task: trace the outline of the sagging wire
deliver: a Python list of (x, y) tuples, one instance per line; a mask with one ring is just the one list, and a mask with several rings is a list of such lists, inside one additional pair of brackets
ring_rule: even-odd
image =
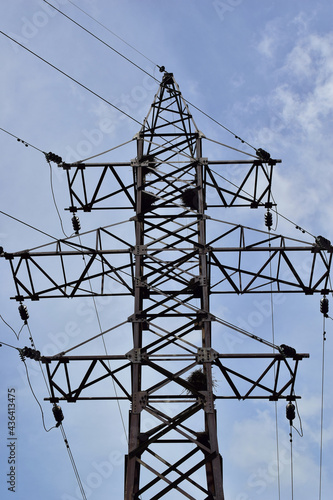
[[(279, 402), (275, 401), (275, 425), (276, 445), (277, 471), (278, 498), (281, 499), (281, 490), (280, 467), (279, 437), (278, 418), (278, 403)], [(270, 280), (270, 293), (271, 315), (271, 320), (272, 342), (275, 346), (275, 333), (274, 310), (273, 296), (272, 275), (272, 263), (270, 258), (269, 266)], [(265, 215), (265, 224), (268, 229), (269, 235), (269, 255), (271, 258), (271, 230), (273, 222), (271, 213), (268, 209)], [(274, 364), (273, 370), (274, 380), (276, 380), (276, 365)], [(273, 350), (274, 353), (274, 347)]]
[(20, 335), (25, 325), (23, 322), (23, 324), (18, 333), (16, 333), (15, 329), (14, 331), (14, 327), (13, 329), (10, 324), (6, 322), (2, 315), (0, 315), (0, 319), (10, 328), (15, 335), (18, 341), (20, 336)]
[[(104, 350), (106, 355), (108, 355), (108, 352), (101, 323), (100, 316), (97, 307), (96, 301), (94, 296), (91, 282), (88, 270), (87, 272), (88, 280), (90, 289), (92, 296), (95, 312), (100, 332), (102, 339)], [(120, 416), (122, 425), (127, 443), (128, 441), (128, 437), (125, 424), (124, 419), (121, 408), (119, 399), (118, 398), (118, 393), (116, 385), (113, 377), (111, 377), (114, 391), (115, 393), (118, 409)], [(110, 371), (112, 371), (111, 364), (110, 360), (107, 361)], [(81, 237), (78, 230), (78, 234), (81, 247), (82, 246)], [(83, 259), (86, 267), (85, 255), (83, 255)]]
[[(44, 429), (46, 432), (50, 432), (56, 426), (54, 426), (49, 429), (46, 428), (45, 422), (45, 418), (43, 409), (33, 389), (30, 378), (29, 373), (24, 354), (24, 350), (1, 341), (0, 343), (0, 347), (3, 345), (14, 349), (19, 352), (20, 357), (24, 364), (26, 373), (27, 381), (32, 394), (40, 409), (41, 413), (42, 421)], [(14, 329), (6, 322), (5, 322), (14, 332), (15, 333)], [(1, 319), (3, 319), (2, 316)]]
[(43, 426), (45, 431), (48, 432), (57, 427), (55, 426), (50, 427), (52, 428), (47, 429), (45, 423), (45, 418), (43, 409), (34, 391), (30, 380), (28, 368), (25, 360), (22, 355), (21, 358), (23, 362), (25, 367), (28, 384), (30, 388), (32, 394), (40, 409), (41, 413)]
[(68, 238), (68, 236), (66, 233), (64, 229), (62, 218), (60, 214), (56, 200), (55, 195), (53, 184), (53, 176), (51, 162), (48, 157), (48, 154), (45, 155), (46, 159), (46, 160), (49, 166), (50, 174), (50, 184), (52, 197), (54, 204), (60, 223), (62, 231), (65, 237)]
[[(43, 427), (46, 432), (50, 432), (51, 430), (60, 426), (63, 437), (73, 470), (80, 490), (82, 495), (83, 500), (87, 500), (87, 499), (80, 476), (78, 472), (76, 464), (71, 450), (62, 424), (63, 416), (61, 408), (54, 403), (52, 410), (57, 424), (49, 429), (47, 429), (45, 423), (44, 411), (33, 389), (30, 379), (27, 365), (25, 359), (25, 349), (18, 349), (20, 357), (24, 364), (26, 371), (27, 378), (30, 389), (41, 411)], [(40, 352), (35, 350), (36, 348), (29, 325), (27, 320), (29, 315), (23, 323), (27, 325), (29, 333), (29, 339), (31, 343), (32, 349), (38, 355), (34, 358), (39, 362), (39, 364), (41, 371), (48, 393), (51, 399), (51, 392), (44, 373), (41, 362), (40, 357)]]
[(325, 296), (321, 299), (320, 306), (320, 310), (323, 315), (323, 329), (322, 352), (322, 360), (321, 383), (321, 402), (320, 425), (320, 452), (319, 475), (319, 500), (321, 500), (322, 496), (322, 480), (323, 458), (323, 442), (324, 420), (324, 393), (325, 371), (325, 356), (326, 334), (326, 318), (329, 318), (328, 313), (329, 307), (328, 300)]

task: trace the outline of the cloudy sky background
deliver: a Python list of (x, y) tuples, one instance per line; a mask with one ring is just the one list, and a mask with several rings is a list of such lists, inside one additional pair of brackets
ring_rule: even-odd
[[(333, 58), (332, 1), (264, 1), (255, 0), (195, 1), (78, 1), (74, 2), (150, 59), (148, 60), (81, 12), (67, 0), (57, 0), (61, 9), (151, 74), (160, 79), (157, 64), (174, 73), (184, 97), (255, 147), (264, 149), (283, 162), (275, 168), (273, 191), (280, 213), (295, 223), (279, 217), (277, 232), (314, 243), (311, 235), (333, 238), (332, 164)], [(91, 156), (132, 139), (140, 126), (1, 35), (0, 40), (1, 127), (43, 151), (53, 151), (69, 162)], [(147, 113), (157, 88), (156, 82), (39, 0), (0, 2), (1, 30), (141, 122)], [(7, 389), (15, 387), (17, 395), (17, 499), (38, 498), (69, 500), (81, 497), (76, 494), (77, 484), (58, 428), (46, 433), (42, 425), (41, 412), (28, 386), (23, 364), (14, 348), (1, 346), (0, 441), (0, 498), (12, 498), (7, 490)], [(319, 479), (321, 367), (323, 320), (319, 310), (320, 295), (311, 297), (286, 295), (275, 299), (274, 320), (276, 344), (286, 343), (311, 356), (300, 363), (296, 392), (302, 396), (299, 407), (305, 437), (301, 438), (294, 432), (294, 498), (319, 499)], [(278, 499), (276, 472), (275, 404), (267, 401), (224, 402), (217, 403), (220, 451), (224, 459), (224, 483), (226, 500)], [(123, 497), (123, 456), (126, 451), (126, 440), (116, 403), (80, 402), (74, 405), (62, 403), (65, 429), (86, 493), (92, 500)], [(64, 237), (52, 198), (49, 167), (42, 153), (1, 131), (1, 210), (57, 238)], [(27, 304), (30, 316), (29, 323), (37, 348), (44, 354), (59, 352), (99, 332), (92, 304), (84, 299), (43, 301)], [(270, 297), (252, 295), (247, 297), (225, 296), (214, 301), (215, 311), (223, 318), (271, 341)], [(331, 387), (332, 321), (327, 321), (322, 499), (332, 493), (333, 415)], [(7, 252), (31, 248), (52, 241), (46, 236), (0, 214), (1, 244)], [(285, 417), (285, 402), (278, 403), (281, 497), (291, 499), (289, 425)], [(22, 325), (15, 302), (9, 299), (15, 292), (7, 261), (1, 260), (0, 314), (17, 333)], [(123, 321), (132, 313), (132, 301), (102, 298), (97, 302), (104, 329)], [(254, 152), (197, 110), (191, 110), (199, 129), (209, 138), (250, 152)], [(69, 203), (65, 175), (53, 165), (53, 185), (66, 234), (72, 233), (70, 214), (63, 210)], [(257, 352), (258, 345), (220, 328), (215, 347), (226, 352)], [(31, 382), (44, 411), (47, 429), (54, 423), (50, 404), (42, 400), (48, 394), (37, 364), (27, 361)], [(231, 208), (220, 218), (263, 229), (263, 212), (244, 209), (233, 213)], [(100, 212), (80, 215), (82, 228), (88, 230), (114, 222), (120, 215)], [(0, 341), (19, 347), (30, 344), (25, 326), (18, 342), (10, 328), (2, 322)], [(134, 142), (105, 158), (129, 161), (136, 155)], [(213, 158), (229, 157), (229, 151), (204, 141), (204, 155)], [(128, 406), (121, 406), (126, 428)], [(120, 329), (116, 346), (122, 350)], [(309, 232), (304, 234), (295, 228), (295, 224)]]

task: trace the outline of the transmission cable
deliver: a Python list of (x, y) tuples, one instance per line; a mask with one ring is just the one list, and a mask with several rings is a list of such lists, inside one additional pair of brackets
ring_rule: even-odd
[[(106, 345), (102, 327), (99, 313), (97, 308), (96, 301), (94, 296), (90, 276), (88, 270), (87, 272), (88, 280), (90, 289), (92, 296), (95, 312), (100, 331), (100, 335), (102, 339), (104, 350), (106, 355), (108, 355), (107, 347)], [(118, 408), (121, 420), (122, 425), (127, 442), (128, 442), (128, 438), (125, 425), (124, 419), (121, 408), (119, 399), (118, 398), (118, 393), (114, 379), (111, 376), (114, 391), (115, 393)], [(107, 360), (110, 371), (112, 372), (111, 364), (110, 360)], [(79, 234), (79, 240), (82, 247), (81, 237)], [(86, 267), (85, 257), (83, 254), (83, 259)]]
[(130, 59), (122, 54), (122, 53), (118, 51), (106, 42), (93, 33), (89, 30), (76, 21), (59, 9), (50, 3), (46, 0), (42, 0), (56, 11), (57, 11), (73, 23), (82, 29), (89, 34), (102, 43), (117, 54), (133, 65), (138, 69), (142, 71), (147, 75), (152, 78), (159, 83), (160, 82), (149, 73)]
[(19, 42), (7, 34), (0, 30), (0, 33), (36, 57), (54, 69), (68, 78), (72, 81), (80, 86), (98, 98), (112, 107), (132, 120), (137, 123), (141, 126), (141, 122), (140, 122), (130, 115), (113, 104), (109, 101), (80, 82), (59, 68), (48, 61)]
[(7, 213), (0, 210), (0, 213), (22, 224), (26, 226), (51, 238), (57, 241), (59, 241), (59, 239), (37, 228), (15, 217)]
[(322, 353), (322, 367), (321, 380), (321, 407), (320, 430), (320, 457), (319, 488), (319, 500), (321, 500), (322, 496), (322, 479), (323, 457), (323, 440), (324, 418), (324, 392), (325, 370), (325, 346), (326, 342), (325, 319), (326, 319), (324, 314), (323, 319), (323, 330)]
[(65, 232), (63, 224), (63, 221), (59, 211), (55, 196), (55, 194), (53, 184), (53, 176), (51, 163), (46, 157), (46, 160), (49, 166), (50, 176), (50, 185), (51, 189), (52, 197), (54, 204), (60, 223), (62, 231), (65, 237), (68, 238), (68, 236)]
[(9, 323), (6, 322), (2, 315), (0, 315), (1, 320), (12, 330), (15, 335), (18, 341), (20, 336), (20, 335), (25, 325), (24, 322), (18, 333), (16, 333), (16, 332)]
[[(56, 10), (69, 20), (88, 33), (113, 51), (150, 77), (158, 83), (160, 83), (158, 79), (154, 77), (154, 76), (130, 59), (117, 50), (90, 31), (77, 22), (69, 16), (53, 5), (46, 0), (42, 0), (51, 7)], [(234, 138), (241, 141), (241, 143), (246, 144), (251, 148), (256, 151), (256, 148), (246, 141), (244, 140), (218, 121), (205, 112), (183, 97), (184, 101), (205, 116), (234, 136)], [(102, 24), (72, 2), (69, 2), (73, 5), (78, 8), (96, 22), (100, 24), (114, 35), (118, 37), (121, 41), (135, 50), (141, 55), (158, 67), (161, 72), (163, 72), (165, 68), (156, 64), (143, 54), (117, 35), (103, 25)]]
[(75, 475), (80, 489), (83, 500), (87, 500), (87, 499), (83, 485), (76, 465), (67, 437), (62, 423), (61, 422), (60, 427), (61, 431), (66, 447), (73, 469)]
[[(277, 468), (277, 477), (278, 495), (278, 499), (281, 500), (281, 492), (280, 469), (280, 464), (279, 441), (278, 414), (278, 405), (275, 399), (275, 424), (276, 446)], [(272, 342), (275, 346), (275, 333), (274, 310), (273, 296), (272, 275), (272, 263), (270, 257), (269, 268), (270, 282), (270, 293), (271, 315), (271, 320)], [(272, 217), (268, 215), (271, 213), (268, 211), (265, 215), (265, 223), (268, 228), (269, 236), (269, 255), (271, 258), (271, 229)], [(276, 378), (276, 366), (275, 363), (273, 368), (274, 378), (274, 382)]]
[(43, 426), (45, 431), (48, 432), (57, 427), (55, 426), (50, 427), (52, 428), (47, 429), (45, 423), (45, 418), (43, 409), (33, 389), (30, 379), (27, 365), (25, 360), (22, 357), (22, 360), (24, 364), (25, 367), (28, 384), (30, 388), (32, 394), (40, 409), (41, 413)]
[(293, 445), (292, 426), (290, 423), (290, 430), (289, 434), (290, 440), (290, 465), (291, 485), (291, 499), (294, 500), (294, 476), (293, 457)]
[[(83, 500), (87, 500), (86, 496), (80, 476), (78, 472), (76, 464), (66, 436), (62, 421), (48, 430), (45, 425), (43, 409), (36, 396), (32, 388), (30, 380), (26, 363), (24, 358), (22, 354), (20, 354), (25, 366), (27, 374), (28, 382), (33, 395), (39, 406), (41, 411), (43, 424), (45, 431), (48, 432), (54, 428), (60, 426), (62, 434), (66, 447), (70, 460), (77, 482), (82, 495)], [(47, 382), (44, 372), (42, 368), (41, 360), (39, 359), (38, 361), (43, 378), (50, 398), (51, 398), (51, 393), (50, 388)], [(26, 322), (28, 328), (29, 334), (29, 339), (31, 343), (32, 348), (36, 350), (36, 348), (28, 322)]]
[[(1, 127), (0, 126), (0, 130), (13, 137), (16, 138), (17, 141), (22, 143), (27, 147), (29, 146), (38, 151), (44, 154), (46, 153), (39, 148), (21, 139), (17, 136), (12, 133)], [(0, 32), (4, 34), (4, 33), (0, 31)], [(5, 36), (7, 36), (6, 34)]]
[[(0, 345), (1, 348), (1, 345), (5, 345), (18, 351), (20, 355), (20, 357), (24, 364), (26, 372), (27, 381), (32, 394), (40, 409), (42, 418), (43, 427), (46, 432), (51, 432), (49, 431), (56, 427), (54, 426), (49, 429), (46, 428), (45, 421), (44, 412), (42, 407), (33, 389), (30, 379), (28, 368), (23, 354), (22, 353), (20, 348), (11, 345), (2, 341), (1, 340)], [(16, 336), (16, 334), (13, 328), (5, 322), (14, 332)], [(1, 319), (3, 319), (2, 316)]]
[(112, 31), (105, 25), (91, 15), (83, 9), (77, 5), (71, 0), (67, 1), (87, 16), (106, 30), (114, 36), (116, 37), (147, 60), (160, 69), (161, 67), (156, 63), (132, 45), (118, 35), (114, 32)]

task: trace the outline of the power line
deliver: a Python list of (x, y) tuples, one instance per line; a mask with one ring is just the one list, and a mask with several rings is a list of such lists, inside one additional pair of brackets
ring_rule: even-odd
[(68, 78), (72, 81), (80, 86), (98, 98), (112, 107), (132, 120), (137, 123), (141, 126), (141, 122), (140, 122), (130, 115), (113, 104), (109, 101), (80, 82), (62, 70), (45, 59), (19, 42), (12, 37), (0, 30), (0, 33), (33, 55), (54, 69)]
[(87, 16), (106, 30), (114, 36), (116, 37), (147, 60), (160, 69), (161, 67), (156, 63), (144, 54), (141, 52), (135, 47), (122, 38), (114, 32), (112, 31), (105, 25), (91, 15), (83, 9), (70, 0), (67, 1)]
[[(130, 59), (103, 40), (69, 16), (53, 5), (45, 0), (42, 0), (65, 17), (72, 22), (95, 38), (104, 45), (124, 59), (158, 83), (160, 83), (159, 80), (143, 68)], [(141, 125), (137, 120), (103, 98), (89, 89), (79, 82), (51, 64), (24, 46), (1, 31), (0, 32), (22, 47), (41, 59), (45, 62), (59, 71), (69, 78), (70, 78), (76, 83), (106, 102), (127, 116)], [(227, 127), (214, 118), (194, 104), (183, 98), (185, 102), (228, 132), (243, 144), (246, 144), (256, 152), (256, 148), (240, 137)], [(152, 61), (146, 56), (109, 29), (72, 2), (69, 2), (99, 24), (116, 36), (124, 43), (129, 46), (156, 66), (162, 71), (164, 71), (164, 66), (160, 66)]]
[(51, 235), (21, 220), (5, 212), (0, 210), (0, 213), (30, 228), (47, 236), (57, 241), (58, 241), (58, 239)]
[(83, 500), (87, 500), (87, 498), (85, 492), (79, 473), (70, 447), (68, 441), (63, 425), (64, 424), (60, 424), (60, 427), (61, 431), (66, 447), (69, 456), (73, 469), (75, 475), (78, 483), (79, 489), (80, 489)]
[(17, 334), (16, 331), (12, 328), (10, 324), (6, 322), (2, 315), (0, 315), (0, 319), (12, 330), (15, 335), (18, 341), (19, 339), (19, 335), (20, 337), (21, 332), (25, 325), (24, 322), (21, 328)]
[[(276, 446), (277, 468), (277, 477), (278, 495), (278, 499), (281, 500), (281, 491), (280, 468), (280, 462), (279, 439), (278, 416), (278, 408), (277, 401), (275, 401), (275, 426)], [(273, 289), (273, 285), (271, 280), (270, 287), (270, 294), (271, 316), (271, 320), (272, 342), (275, 346), (275, 329), (274, 312)], [(268, 222), (269, 242), (269, 249), (270, 247), (269, 254), (271, 258), (271, 227)], [(269, 269), (270, 279), (272, 279), (272, 263), (270, 258)], [(274, 381), (276, 378), (276, 365), (274, 364), (273, 370), (274, 376)]]
[[(120, 56), (145, 73), (157, 82), (160, 81), (148, 72), (118, 51), (87, 29), (60, 10), (51, 4), (46, 0), (42, 0), (63, 15), (65, 17), (85, 31), (95, 38), (108, 47)], [(161, 67), (131, 45), (122, 38), (117, 35), (85, 11), (77, 6), (76, 4), (70, 1), (71, 4), (80, 10), (89, 17), (122, 41), (124, 43), (129, 46), (138, 53), (160, 69), (162, 72), (164, 67)], [(183, 98), (186, 103), (191, 106), (218, 125), (231, 134), (237, 139), (246, 144), (250, 147), (256, 151), (256, 148), (238, 136), (228, 128), (189, 101)]]
[(33, 389), (30, 379), (28, 369), (26, 363), (24, 359), (22, 359), (25, 367), (28, 384), (32, 394), (40, 409), (41, 413), (43, 426), (45, 431), (48, 432), (49, 432), (57, 426), (54, 426), (49, 429), (46, 428), (45, 422), (45, 418), (43, 409)]
[(118, 51), (106, 42), (93, 33), (89, 30), (76, 21), (59, 9), (47, 1), (43, 0), (44, 2), (57, 11), (73, 23), (79, 27), (99, 41), (109, 48), (117, 54), (133, 65), (137, 68), (142, 71), (147, 75), (154, 79), (155, 81), (159, 82), (157, 79), (148, 72), (141, 67), (135, 63), (130, 59), (122, 54), (122, 53)]
[(68, 236), (65, 232), (61, 215), (60, 214), (56, 200), (53, 185), (53, 179), (51, 162), (47, 159), (47, 162), (49, 166), (50, 172), (50, 185), (51, 189), (52, 197), (54, 204), (60, 223), (62, 231), (65, 237), (68, 238)]
[(324, 415), (324, 392), (325, 370), (325, 343), (326, 339), (325, 322), (325, 315), (323, 318), (323, 332), (322, 355), (322, 371), (321, 378), (322, 376), (321, 385), (321, 407), (320, 430), (320, 462), (319, 466), (320, 470), (319, 477), (319, 500), (321, 500), (322, 496), (322, 479), (323, 457), (323, 437)]
[(15, 138), (16, 138), (17, 141), (22, 143), (27, 147), (29, 146), (35, 149), (44, 154), (46, 153), (39, 148), (21, 139), (17, 136), (12, 133), (1, 127), (0, 126), (0, 130), (1, 130), (7, 134)]
[[(65, 431), (63, 425), (61, 421), (57, 425), (52, 427), (48, 430), (45, 425), (44, 417), (44, 413), (42, 407), (37, 398), (33, 390), (30, 380), (26, 363), (23, 357), (21, 357), (24, 363), (26, 369), (28, 381), (31, 390), (33, 395), (39, 406), (41, 411), (43, 424), (45, 431), (48, 432), (53, 429), (60, 425), (63, 438), (65, 443), (75, 476), (77, 480), (79, 488), (81, 492), (83, 500), (86, 500), (86, 496), (80, 476), (78, 472), (76, 464), (66, 436)], [(41, 360), (38, 360), (39, 364), (42, 375), (48, 392), (51, 399), (51, 392), (46, 379), (42, 366)], [(28, 322), (27, 321), (27, 325), (29, 333), (29, 339), (33, 348), (36, 349), (36, 348)]]
[[(87, 271), (87, 273), (89, 280), (89, 285), (93, 300), (94, 308), (97, 320), (99, 326), (100, 334), (101, 335), (104, 349), (106, 355), (108, 355), (108, 352), (104, 336), (100, 318), (97, 307), (95, 298), (93, 294), (93, 290), (89, 274)], [(126, 439), (128, 442), (128, 438), (125, 425), (124, 419), (121, 408), (119, 399), (118, 398), (118, 394), (115, 382), (113, 378), (111, 376), (113, 387), (117, 401), (118, 410), (120, 415), (121, 421)], [(110, 371), (111, 372), (112, 372), (110, 359), (109, 361), (108, 359), (108, 364)], [(82, 256), (86, 266), (86, 260), (84, 255)], [(79, 240), (82, 247), (82, 245), (81, 238), (79, 234)]]

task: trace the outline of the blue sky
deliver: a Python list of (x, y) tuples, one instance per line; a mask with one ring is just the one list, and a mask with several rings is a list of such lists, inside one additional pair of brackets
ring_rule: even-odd
[[(280, 213), (294, 224), (279, 216), (277, 233), (314, 243), (311, 235), (333, 238), (332, 164), (333, 58), (332, 1), (268, 1), (225, 0), (113, 1), (99, 0), (74, 2), (147, 57), (145, 58), (65, 0), (51, 2), (158, 79), (158, 64), (174, 74), (184, 97), (256, 148), (262, 148), (283, 161), (274, 169), (273, 192)], [(102, 152), (132, 139), (140, 126), (1, 35), (0, 40), (1, 128), (44, 151), (53, 151), (69, 163)], [(0, 4), (1, 30), (140, 121), (146, 116), (157, 89), (157, 82), (38, 0), (15, 0)], [(2, 345), (0, 379), (0, 486), (1, 498), (11, 498), (5, 483), (8, 470), (7, 425), (7, 389), (15, 387), (17, 398), (17, 500), (35, 497), (62, 500), (78, 499), (77, 485), (59, 429), (45, 433), (39, 408), (28, 387), (24, 366), (15, 350)], [(299, 406), (305, 437), (301, 438), (294, 431), (294, 498), (318, 499), (319, 477), (321, 367), (323, 319), (319, 309), (320, 296), (293, 296), (289, 294), (274, 298), (274, 327), (277, 344), (286, 343), (311, 356), (301, 362), (295, 391), (302, 396)], [(226, 500), (277, 499), (275, 417), (274, 404), (268, 401), (218, 402), (219, 447), (224, 460), (224, 483)], [(126, 440), (117, 404), (79, 402), (74, 405), (62, 403), (65, 431), (89, 499), (122, 498), (123, 468)], [(42, 153), (1, 131), (1, 210), (57, 238), (64, 237), (51, 194), (49, 167)], [(36, 346), (44, 354), (56, 354), (99, 332), (92, 304), (86, 299), (50, 300), (28, 303), (29, 323)], [(270, 297), (252, 295), (244, 297), (229, 296), (213, 301), (215, 314), (264, 338), (272, 339)], [(322, 499), (332, 493), (333, 415), (331, 388), (332, 322), (327, 321)], [(7, 252), (31, 248), (52, 241), (47, 236), (0, 214), (0, 242)], [(285, 402), (278, 403), (281, 489), (282, 498), (291, 498), (289, 426), (285, 416)], [(22, 325), (15, 301), (8, 299), (15, 293), (8, 262), (1, 260), (0, 314), (17, 333)], [(133, 302), (101, 297), (97, 302), (103, 329), (122, 322), (131, 314)], [(195, 122), (206, 137), (252, 153), (251, 149), (193, 108)], [(258, 345), (221, 328), (217, 330), (216, 347), (227, 352), (256, 352)], [(66, 181), (62, 172), (53, 164), (53, 187), (66, 234), (72, 233), (69, 213), (62, 210), (69, 205)], [(50, 404), (42, 399), (48, 394), (38, 366), (33, 361), (27, 363), (33, 388), (43, 408), (47, 429), (54, 423)], [(227, 209), (221, 219), (263, 229), (263, 212)], [(96, 213), (80, 215), (83, 231), (120, 221), (124, 214)], [(0, 341), (19, 347), (29, 344), (27, 327), (23, 328), (19, 341), (2, 321)], [(136, 154), (134, 141), (109, 155), (105, 158), (130, 161)], [(217, 158), (230, 153), (213, 142), (204, 141), (204, 157)], [(121, 350), (126, 348), (125, 329), (106, 341)], [(127, 405), (120, 406), (127, 428)], [(302, 226), (308, 233), (302, 234), (294, 225)], [(101, 346), (97, 342), (91, 346), (97, 353)], [(306, 258), (297, 264), (306, 270)], [(240, 178), (231, 172), (232, 181)]]

